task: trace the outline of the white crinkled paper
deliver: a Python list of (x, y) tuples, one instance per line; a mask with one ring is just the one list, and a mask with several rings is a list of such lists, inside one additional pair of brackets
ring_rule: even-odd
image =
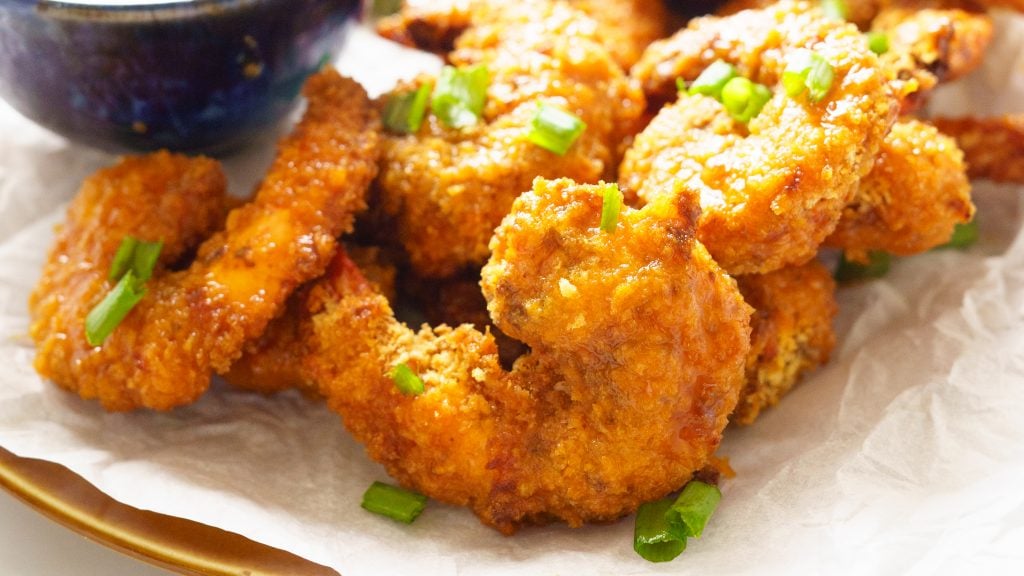
[[(217, 526), (333, 567), (346, 576), (377, 574), (775, 574), (907, 574), (1020, 573), (1024, 568), (1024, 239), (1021, 234), (1021, 189), (976, 185), (982, 241), (967, 252), (941, 251), (899, 261), (886, 279), (840, 290), (839, 345), (833, 359), (751, 427), (728, 430), (720, 454), (728, 457), (739, 476), (725, 483), (723, 502), (704, 535), (673, 563), (650, 564), (633, 554), (631, 518), (608, 526), (530, 528), (509, 539), (483, 526), (466, 510), (432, 504), (414, 525), (404, 526), (364, 512), (359, 506), (362, 491), (374, 480), (387, 479), (322, 404), (291, 393), (269, 398), (237, 392), (219, 383), (195, 405), (168, 413), (109, 414), (40, 380), (32, 369), (26, 301), (65, 205), (85, 176), (114, 158), (70, 143), (36, 127), (0, 102), (0, 388), (0, 445), (17, 455), (60, 462), (120, 502)], [(965, 82), (947, 88), (935, 103), (945, 114), (1024, 112), (1024, 19), (1001, 15), (992, 61)], [(338, 59), (338, 66), (380, 92), (402, 74), (437, 63), (418, 55), (411, 56), (359, 30)], [(227, 162), (235, 191), (247, 191), (270, 160), (273, 139)]]

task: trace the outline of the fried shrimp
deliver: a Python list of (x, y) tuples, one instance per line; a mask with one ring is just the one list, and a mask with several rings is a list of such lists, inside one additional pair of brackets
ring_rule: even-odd
[[(593, 19), (600, 30), (593, 38), (603, 43), (620, 66), (626, 70), (637, 60), (647, 45), (665, 35), (669, 14), (662, 0), (566, 0), (569, 4)], [(494, 4), (495, 0), (407, 0), (399, 13), (380, 22), (377, 28), (381, 35), (401, 43), (444, 55), (454, 49), (456, 39), (473, 24), (474, 14), (488, 10), (487, 2)]]
[(872, 172), (861, 181), (853, 201), (844, 209), (840, 223), (824, 244), (844, 249), (851, 260), (865, 261), (869, 251), (879, 250), (901, 255), (910, 255), (926, 251), (949, 241), (956, 224), (969, 222), (975, 213), (970, 194), (970, 187), (963, 160), (963, 154), (953, 139), (940, 133), (936, 128), (914, 119), (903, 119), (896, 124), (883, 143)]
[(953, 137), (965, 154), (968, 173), (971, 178), (986, 179), (1003, 183), (1024, 183), (1024, 115), (1017, 114), (1002, 117), (986, 118), (936, 118), (931, 120), (941, 132)]
[[(401, 483), (444, 502), (469, 506), (486, 523), (509, 534), (522, 524), (560, 519), (572, 525), (614, 519), (681, 486), (710, 460), (742, 385), (744, 359), (749, 349), (749, 310), (732, 279), (723, 273), (692, 235), (696, 206), (690, 198), (649, 206), (640, 212), (625, 207), (612, 234), (601, 229), (601, 187), (538, 179), (532, 192), (523, 193), (494, 235), (492, 256), (482, 272), (482, 285), (495, 324), (532, 348), (509, 372), (500, 367), (493, 337), (469, 326), (410, 329), (396, 320), (389, 305), (342, 254), (326, 278), (314, 285), (305, 304), (308, 314), (301, 322), (304, 378), (315, 383), (355, 437)], [(408, 366), (424, 383), (423, 393), (403, 396), (389, 374), (399, 363)]]
[(829, 271), (815, 259), (801, 266), (786, 268), (763, 275), (740, 276), (736, 279), (743, 297), (753, 308), (751, 349), (746, 362), (746, 382), (731, 421), (743, 425), (752, 424), (763, 410), (776, 404), (808, 372), (827, 362), (836, 340), (832, 322), (838, 309), (835, 297), (835, 284)]
[[(376, 112), (360, 86), (330, 70), (311, 77), (305, 88), (309, 108), (294, 132), (280, 143), (275, 161), (253, 200), (229, 213), (224, 229), (203, 242), (193, 263), (185, 270), (157, 275), (146, 284), (146, 295), (100, 346), (87, 345), (82, 326), (84, 315), (111, 286), (105, 278), (115, 248), (129, 230), (107, 225), (136, 209), (158, 219), (145, 208), (140, 186), (131, 185), (122, 191), (114, 188), (99, 197), (87, 186), (80, 207), (70, 213), (68, 229), (86, 233), (78, 243), (59, 238), (48, 274), (59, 267), (89, 270), (66, 280), (44, 277), (34, 299), (35, 335), (39, 347), (38, 370), (45, 376), (87, 398), (97, 398), (108, 410), (126, 410), (141, 407), (164, 410), (193, 401), (208, 387), (212, 371), (224, 372), (241, 353), (244, 342), (256, 337), (281, 310), (288, 295), (301, 284), (323, 273), (336, 248), (336, 237), (350, 227), (354, 212), (364, 206), (364, 193), (376, 170), (378, 144)], [(54, 313), (65, 314), (44, 304), (51, 299), (74, 300), (70, 316), (51, 329)], [(141, 236), (149, 238), (147, 219), (138, 222)], [(91, 187), (103, 186), (110, 176), (103, 176)], [(169, 229), (165, 242), (177, 241)]]
[[(663, 108), (647, 128), (637, 136), (620, 167), (620, 182), (646, 202), (682, 190), (699, 194), (702, 211), (697, 229), (698, 237), (724, 269), (736, 274), (761, 273), (808, 261), (838, 221), (860, 178), (870, 170), (879, 146), (894, 121), (897, 105), (875, 56), (855, 27), (830, 20), (809, 4), (784, 2), (760, 11), (747, 11), (725, 18), (700, 18), (669, 39), (653, 45), (637, 67), (659, 75), (692, 80), (717, 59), (736, 65), (739, 74), (775, 90), (761, 112), (745, 125), (733, 119), (721, 103), (707, 96), (681, 94), (678, 101)], [(788, 96), (779, 84), (787, 62), (810, 49), (831, 64), (836, 77), (822, 102)]]
[[(189, 158), (164, 152), (144, 156), (125, 157), (117, 165), (99, 171), (88, 178), (71, 204), (29, 302), (32, 323), (30, 333), (37, 346), (35, 366), (40, 375), (87, 398), (98, 398), (107, 406), (123, 406), (121, 389), (111, 390), (101, 367), (87, 368), (94, 350), (85, 342), (84, 321), (90, 310), (114, 284), (107, 281), (108, 270), (123, 238), (128, 235), (147, 242), (164, 242), (154, 274), (160, 276), (223, 224), (228, 208), (225, 178), (217, 161), (205, 158)], [(104, 368), (117, 376), (117, 366)], [(131, 362), (131, 358), (123, 358), (119, 365)]]
[[(596, 26), (592, 20), (562, 3), (539, 0), (494, 4), (473, 13), (472, 25), (460, 36), (450, 61), (459, 66), (486, 64), (490, 77), (483, 117), (474, 127), (450, 128), (434, 115), (428, 116), (417, 134), (387, 136), (377, 186), (383, 210), (395, 218), (399, 240), (407, 251), (411, 266), (424, 277), (445, 277), (467, 266), (479, 266), (490, 254), (487, 245), (493, 231), (521, 191), (528, 189), (534, 176), (569, 177), (581, 182), (594, 182), (613, 175), (624, 131), (631, 130), (644, 107), (642, 97), (595, 39)], [(542, 103), (570, 112), (586, 123), (586, 128), (563, 156), (544, 149), (528, 140), (534, 117)]]
[[(991, 39), (993, 31), (992, 19), (970, 0), (858, 0), (845, 2), (848, 20), (862, 28), (885, 36), (887, 47), (880, 59), (890, 75), (896, 91), (904, 97), (903, 112), (910, 112), (917, 108), (938, 83), (954, 80), (979, 67)], [(745, 9), (774, 5), (775, 0), (736, 0), (725, 5), (718, 13), (729, 14)]]

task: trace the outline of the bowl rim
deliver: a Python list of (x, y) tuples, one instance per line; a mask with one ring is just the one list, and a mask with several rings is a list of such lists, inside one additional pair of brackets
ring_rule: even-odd
[(125, 23), (147, 23), (179, 20), (203, 17), (219, 16), (261, 5), (279, 3), (287, 4), (287, 0), (136, 0), (132, 4), (117, 3), (113, 0), (15, 0), (15, 4), (20, 4), (41, 16), (65, 20), (82, 20), (94, 22)]

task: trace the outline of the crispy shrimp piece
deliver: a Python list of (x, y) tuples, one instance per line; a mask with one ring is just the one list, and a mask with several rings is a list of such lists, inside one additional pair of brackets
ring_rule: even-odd
[[(910, 112), (917, 108), (938, 83), (954, 80), (970, 72), (980, 65), (993, 33), (991, 17), (986, 14), (972, 0), (857, 0), (844, 3), (849, 10), (848, 19), (863, 29), (886, 34), (889, 48), (880, 58), (890, 72), (896, 91), (905, 96), (904, 112)], [(776, 0), (735, 0), (726, 4), (718, 13), (729, 14), (745, 9), (772, 5)]]
[(883, 143), (872, 172), (861, 181), (854, 199), (844, 210), (838, 226), (826, 241), (826, 245), (844, 249), (850, 260), (866, 261), (869, 251), (879, 250), (901, 255), (910, 255), (922, 252), (948, 242), (956, 224), (970, 222), (974, 212), (962, 153), (953, 139), (940, 133), (937, 129), (916, 119), (906, 118), (897, 122)]
[(754, 422), (762, 410), (775, 405), (805, 374), (827, 362), (836, 341), (832, 323), (838, 309), (835, 298), (835, 284), (828, 269), (815, 259), (801, 266), (785, 268), (763, 275), (750, 275), (737, 277), (739, 288), (747, 303), (753, 306), (751, 348), (746, 361), (746, 383), (740, 394), (740, 400), (730, 420), (743, 426)]
[(968, 174), (971, 178), (986, 179), (997, 182), (1024, 184), (1024, 115), (1019, 114), (990, 118), (936, 118), (932, 121), (940, 131), (953, 137), (965, 154)]
[[(624, 130), (631, 129), (644, 107), (641, 97), (603, 47), (594, 41), (597, 28), (592, 20), (562, 3), (543, 0), (489, 5), (473, 14), (473, 24), (460, 37), (450, 60), (460, 66), (485, 63), (491, 76), (483, 118), (475, 126), (459, 129), (448, 127), (431, 114), (416, 135), (387, 135), (377, 186), (383, 210), (395, 218), (399, 239), (408, 253), (411, 266), (423, 277), (447, 277), (462, 268), (482, 264), (489, 254), (487, 242), (516, 197), (538, 176), (568, 176), (580, 182), (594, 182), (613, 175)], [(539, 104), (548, 103), (575, 114), (587, 124), (585, 130), (565, 155), (558, 155), (527, 141)]]
[[(697, 234), (719, 264), (734, 274), (763, 273), (810, 260), (825, 237), (831, 233), (862, 176), (871, 169), (875, 154), (895, 118), (897, 102), (861, 33), (854, 26), (829, 20), (818, 9), (807, 4), (784, 2), (760, 11), (747, 11), (725, 18), (703, 17), (647, 53), (666, 58), (651, 69), (692, 80), (708, 65), (720, 58), (737, 66), (740, 74), (773, 88), (774, 96), (746, 127), (733, 119), (719, 102), (709, 97), (681, 95), (678, 101), (662, 109), (648, 127), (638, 135), (620, 167), (620, 182), (647, 203), (664, 194), (687, 190), (699, 195), (702, 209)], [(779, 83), (786, 61), (805, 49), (812, 49), (834, 66), (835, 79), (823, 102), (788, 97)]]
[[(225, 179), (218, 162), (207, 158), (191, 158), (162, 151), (150, 155), (126, 157), (114, 166), (103, 169), (87, 178), (68, 209), (66, 220), (60, 229), (29, 302), (32, 323), (30, 333), (37, 346), (35, 366), (40, 375), (87, 398), (99, 398), (108, 406), (120, 406), (122, 393), (119, 389), (110, 390), (103, 371), (88, 367), (94, 350), (85, 341), (84, 322), (90, 310), (114, 286), (106, 279), (111, 263), (124, 237), (131, 236), (147, 242), (163, 241), (163, 246), (154, 274), (159, 277), (186, 256), (206, 237), (222, 226), (228, 210)], [(125, 358), (105, 370), (115, 374), (131, 361)]]
[[(493, 255), (483, 271), (483, 290), (496, 325), (532, 347), (509, 372), (500, 368), (493, 338), (468, 326), (411, 329), (396, 321), (386, 300), (372, 289), (347, 258), (339, 257), (331, 273), (311, 290), (303, 331), (308, 354), (302, 365), (307, 380), (314, 381), (357, 439), (401, 483), (444, 502), (469, 506), (486, 523), (509, 534), (522, 524), (560, 519), (572, 525), (614, 519), (683, 485), (693, 473), (709, 463), (742, 385), (744, 359), (749, 348), (749, 309), (732, 279), (725, 275), (692, 235), (696, 206), (690, 197), (637, 210), (624, 209), (614, 234), (599, 229), (602, 203), (599, 187), (538, 179), (533, 190), (522, 195), (494, 235)], [(388, 374), (403, 362), (424, 380), (425, 392), (410, 397), (401, 394)]]
[[(638, 59), (647, 45), (665, 35), (669, 14), (662, 0), (568, 0), (569, 4), (592, 18), (599, 28), (595, 39), (603, 43), (620, 66), (626, 70)], [(399, 14), (383, 19), (378, 25), (378, 31), (384, 36), (395, 41), (443, 55), (455, 49), (455, 40), (473, 24), (474, 12), (488, 11), (487, 2), (494, 4), (496, 0), (407, 0)]]
[[(91, 241), (104, 247), (97, 254), (92, 247), (60, 241), (52, 259), (61, 259), (70, 267), (91, 269), (84, 286), (69, 286), (72, 299), (80, 300), (74, 317), (60, 330), (36, 329), (36, 339), (40, 346), (39, 372), (65, 387), (76, 391), (85, 398), (96, 398), (109, 410), (127, 410), (140, 407), (164, 410), (193, 401), (208, 387), (212, 371), (224, 372), (241, 353), (244, 342), (259, 335), (271, 319), (280, 313), (289, 294), (301, 284), (323, 273), (336, 248), (336, 236), (350, 228), (354, 212), (363, 207), (365, 189), (375, 174), (378, 149), (378, 118), (362, 87), (330, 70), (311, 77), (305, 88), (309, 108), (294, 132), (280, 143), (276, 159), (253, 200), (228, 214), (225, 229), (206, 239), (189, 269), (153, 277), (147, 284), (147, 294), (101, 346), (88, 346), (83, 333), (83, 316), (111, 286), (104, 277), (124, 230), (92, 224), (118, 221), (129, 210), (143, 210), (133, 198), (97, 203), (94, 210), (73, 211), (69, 228), (90, 227)], [(34, 301), (46, 300), (51, 283), (45, 277)], [(36, 305), (36, 323), (46, 322), (47, 310)], [(84, 214), (90, 214), (90, 224), (77, 221)]]

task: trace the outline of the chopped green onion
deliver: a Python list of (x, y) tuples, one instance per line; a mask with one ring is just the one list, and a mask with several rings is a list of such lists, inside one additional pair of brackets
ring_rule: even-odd
[(976, 220), (970, 222), (956, 224), (953, 232), (949, 241), (941, 247), (946, 248), (951, 248), (962, 249), (970, 246), (977, 242), (980, 236), (980, 232)]
[(637, 509), (634, 531), (634, 549), (638, 555), (651, 562), (666, 562), (675, 558), (686, 549), (686, 538), (679, 538), (673, 534), (665, 514), (673, 504), (671, 498), (657, 501), (645, 503)]
[(604, 185), (603, 190), (603, 198), (600, 228), (604, 231), (610, 233), (614, 233), (617, 227), (619, 216), (623, 201), (623, 194), (617, 185), (613, 183)]
[(368, 511), (388, 517), (408, 524), (412, 522), (418, 517), (425, 507), (427, 500), (426, 496), (398, 487), (375, 481), (364, 493), (361, 506)]
[(112, 262), (108, 277), (112, 281), (119, 280), (132, 266), (135, 251), (139, 241), (135, 238), (131, 236), (125, 236), (118, 248)]
[(373, 17), (379, 17), (388, 16), (397, 13), (401, 8), (402, 4), (402, 0), (371, 0), (371, 13)]
[(420, 377), (416, 375), (408, 365), (403, 362), (394, 367), (390, 375), (399, 391), (403, 394), (408, 395), (417, 395), (423, 393), (425, 389), (424, 383)]
[(85, 333), (87, 341), (91, 346), (97, 346), (103, 343), (106, 339), (123, 320), (133, 307), (141, 300), (145, 293), (141, 286), (141, 282), (136, 278), (132, 270), (128, 270), (110, 292), (87, 315), (85, 321)]
[(689, 94), (693, 95), (698, 94), (712, 97), (722, 102), (723, 89), (728, 82), (739, 75), (734, 66), (722, 60), (717, 60), (705, 69), (694, 81), (689, 88)]
[(383, 113), (383, 122), (386, 128), (396, 133), (407, 134), (418, 132), (424, 120), (430, 95), (431, 84), (424, 84), (414, 91), (405, 92), (391, 95), (386, 103)]
[(783, 74), (782, 83), (787, 95), (794, 98), (802, 94), (805, 90), (809, 91), (809, 99), (813, 102), (818, 102), (825, 98), (832, 86), (835, 76), (834, 68), (825, 58), (815, 52), (803, 52), (789, 62)]
[(559, 155), (564, 155), (586, 128), (586, 124), (574, 115), (557, 107), (541, 102), (531, 122), (531, 129), (527, 136), (528, 140), (540, 147)]
[(847, 20), (849, 13), (849, 9), (845, 0), (821, 0), (821, 7), (827, 17), (833, 20), (843, 21)]
[(878, 31), (872, 31), (867, 34), (869, 49), (876, 54), (879, 55), (885, 54), (889, 49), (889, 39), (886, 33)]
[(721, 499), (721, 493), (717, 486), (698, 481), (692, 481), (687, 484), (678, 497), (665, 514), (668, 523), (674, 535), (679, 538), (700, 537), (707, 523)]
[(486, 92), (489, 82), (489, 73), (485, 65), (478, 65), (462, 69), (449, 66), (443, 68), (433, 92), (431, 103), (434, 114), (450, 127), (459, 128), (475, 125), (482, 114), (486, 100)]
[(869, 251), (868, 256), (869, 261), (866, 263), (859, 263), (848, 260), (844, 254), (841, 259), (834, 275), (837, 281), (844, 282), (865, 279), (879, 278), (887, 274), (891, 266), (891, 255), (883, 251)]
[(131, 269), (139, 283), (147, 282), (151, 277), (163, 246), (162, 242), (138, 242), (135, 248), (132, 260), (132, 265)]
[(767, 87), (742, 77), (734, 77), (724, 85), (721, 95), (723, 105), (733, 118), (739, 122), (747, 123), (758, 114), (772, 97), (772, 93)]
[(681, 77), (677, 77), (676, 82), (677, 92), (683, 92), (687, 91), (686, 83)]

